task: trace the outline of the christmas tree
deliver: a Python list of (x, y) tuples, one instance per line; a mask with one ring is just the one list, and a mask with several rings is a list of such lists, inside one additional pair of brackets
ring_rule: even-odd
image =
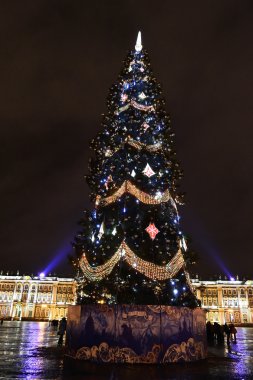
[(173, 137), (169, 117), (166, 113), (160, 87), (153, 75), (148, 55), (142, 46), (141, 35), (139, 31), (135, 49), (128, 54), (117, 82), (112, 87), (107, 100), (108, 112), (103, 118), (102, 130), (92, 142), (91, 146), (95, 153), (94, 158), (90, 160), (90, 173), (86, 178), (91, 191), (91, 200), (95, 205), (93, 212), (85, 211), (81, 222), (82, 230), (77, 234), (74, 244), (77, 256), (76, 264), (80, 270), (78, 278), (78, 303), (114, 303), (175, 305), (193, 307), (197, 306), (197, 301), (192, 291), (190, 280), (186, 267), (186, 242), (180, 229), (178, 205), (182, 204), (182, 197), (178, 192), (178, 181), (182, 175), (173, 146)]

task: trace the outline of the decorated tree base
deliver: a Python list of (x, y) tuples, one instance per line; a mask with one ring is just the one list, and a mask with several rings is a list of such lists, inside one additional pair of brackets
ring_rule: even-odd
[(112, 363), (153, 364), (158, 363), (163, 364), (179, 362), (190, 362), (205, 359), (207, 355), (206, 336), (205, 311), (200, 308), (190, 309), (191, 308), (159, 305), (85, 305), (69, 306), (66, 343), (69, 356), (78, 361), (86, 361), (96, 363)]

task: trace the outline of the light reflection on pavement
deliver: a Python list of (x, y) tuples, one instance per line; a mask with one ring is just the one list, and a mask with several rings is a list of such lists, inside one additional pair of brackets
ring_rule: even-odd
[[(0, 327), (0, 379), (55, 379), (59, 376), (62, 368), (62, 360), (58, 359), (62, 357), (62, 349), (57, 347), (57, 332), (45, 322), (32, 322), (6, 321)], [(53, 348), (56, 351), (53, 356), (37, 351), (41, 347)]]
[(171, 379), (194, 380), (222, 379), (230, 380), (253, 380), (253, 328), (238, 328), (237, 340), (237, 344), (232, 344), (229, 351), (227, 346), (221, 347), (214, 346), (209, 348), (209, 356), (207, 360), (195, 363), (185, 363), (163, 367), (155, 366), (124, 366), (100, 367), (94, 372), (79, 375), (63, 370), (63, 360), (64, 348), (57, 347), (57, 334), (53, 327), (49, 327), (47, 322), (32, 322), (6, 321), (0, 327), (0, 379), (6, 379), (13, 380), (17, 379), (38, 380), (50, 379), (51, 380), (118, 380), (139, 380), (146, 377), (146, 380), (173, 380)]

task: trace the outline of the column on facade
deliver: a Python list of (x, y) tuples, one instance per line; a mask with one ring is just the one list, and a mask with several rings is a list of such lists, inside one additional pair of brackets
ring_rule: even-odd
[(219, 323), (223, 325), (225, 322), (224, 307), (223, 302), (223, 298), (222, 287), (218, 285), (217, 288), (217, 293), (218, 311), (218, 315)]

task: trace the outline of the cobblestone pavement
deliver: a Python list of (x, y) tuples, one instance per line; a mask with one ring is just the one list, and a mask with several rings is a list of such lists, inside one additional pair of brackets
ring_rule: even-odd
[(229, 379), (234, 380), (253, 380), (253, 328), (238, 328), (238, 341), (236, 345), (232, 343), (230, 353), (226, 347), (209, 347), (209, 359), (196, 363), (183, 363), (164, 367), (154, 366), (127, 366), (95, 367), (95, 372), (93, 367), (91, 371), (78, 375), (63, 368), (63, 362), (64, 348), (57, 346), (57, 336), (56, 331), (45, 322), (31, 322), (5, 321), (3, 325), (0, 325), (0, 379), (6, 379), (13, 380), (17, 379), (38, 380), (50, 379), (53, 380), (130, 380), (143, 380), (144, 376), (147, 380), (170, 380), (174, 379), (187, 380)]

